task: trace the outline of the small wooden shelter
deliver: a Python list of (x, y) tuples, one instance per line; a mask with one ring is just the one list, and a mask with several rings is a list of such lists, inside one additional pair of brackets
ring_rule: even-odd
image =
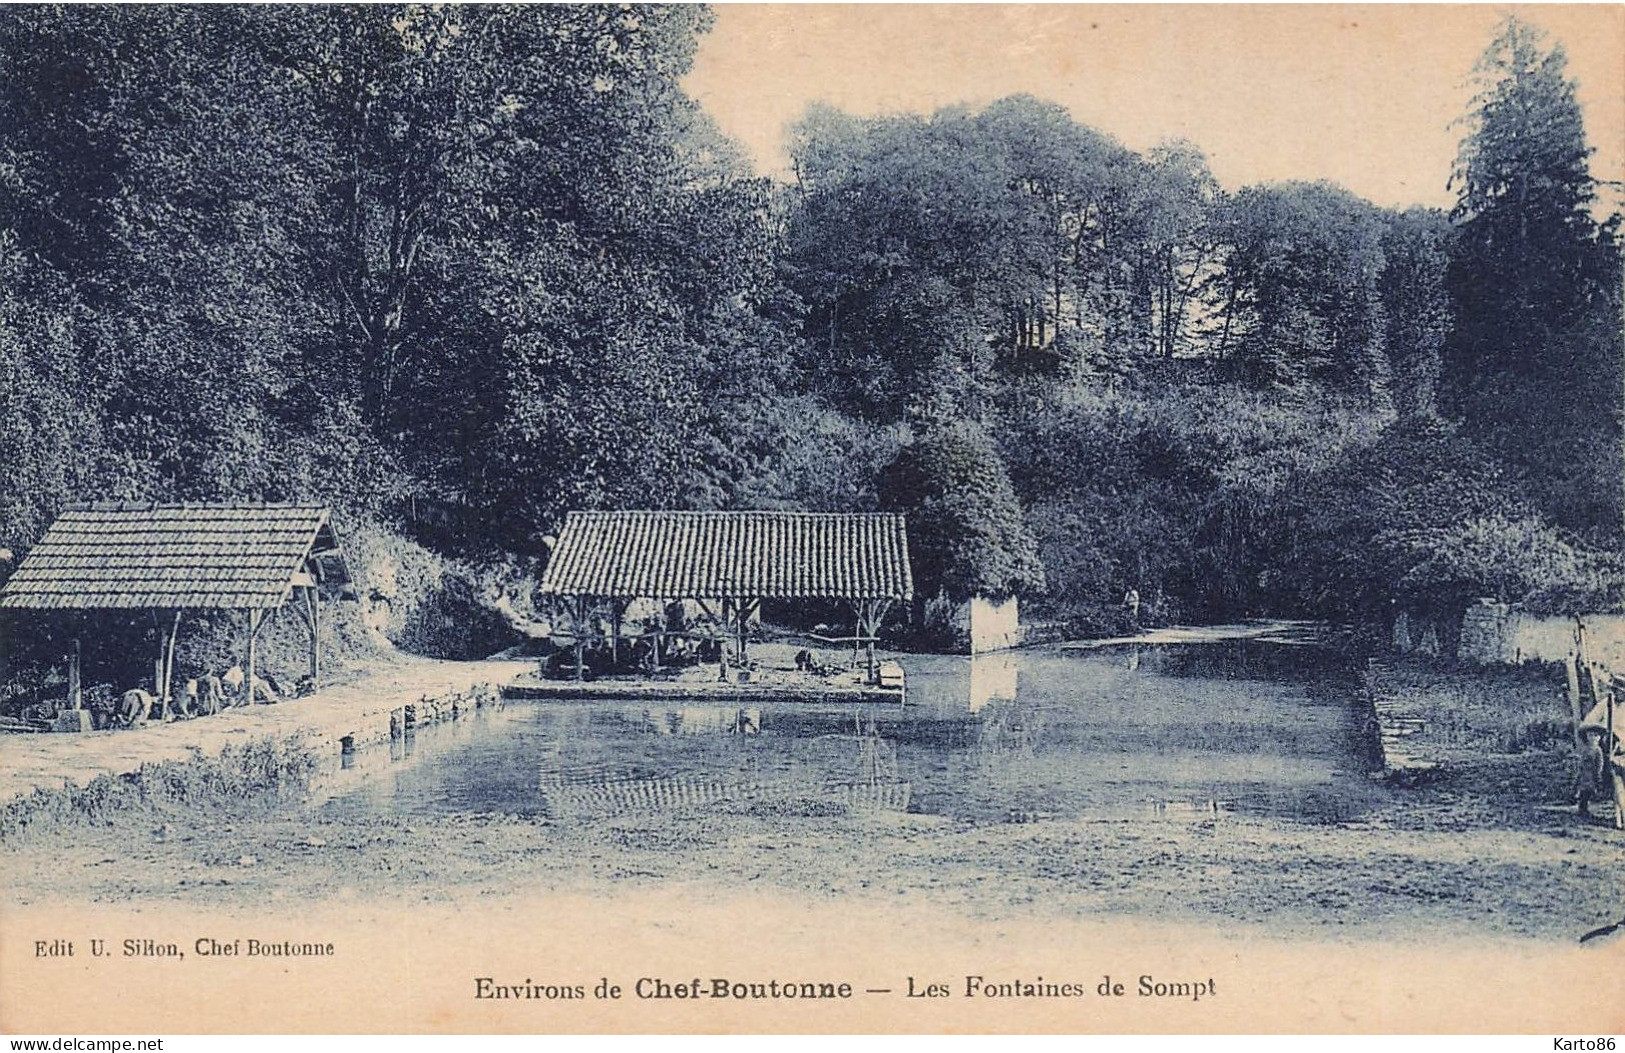
[[(763, 599), (831, 599), (849, 602), (857, 620), (857, 637), (867, 640), (873, 666), (873, 644), (889, 604), (913, 598), (905, 520), (899, 514), (774, 511), (575, 511), (568, 514), (542, 578), (541, 591), (574, 601), (579, 672), (582, 626), (589, 603), (607, 601), (618, 618), (632, 600), (696, 601), (736, 640), (740, 658), (744, 656), (746, 627)], [(619, 639), (618, 623), (610, 640)]]
[(254, 684), (257, 636), (270, 616), (292, 601), (310, 637), (309, 672), (314, 682), (320, 678), (322, 592), (348, 586), (350, 577), (326, 508), (316, 505), (260, 503), (212, 504), (172, 504), (117, 502), (76, 506), (64, 511), (30, 551), (0, 592), (0, 609), (150, 611), (159, 630), (160, 649), (155, 665), (155, 697), (170, 700), (176, 635), (185, 612), (205, 609), (243, 612), (246, 684)]

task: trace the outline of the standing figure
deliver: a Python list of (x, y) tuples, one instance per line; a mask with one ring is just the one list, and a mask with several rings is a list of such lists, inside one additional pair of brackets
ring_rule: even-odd
[(216, 715), (226, 706), (221, 679), (210, 672), (188, 683), (188, 691), (192, 694), (196, 710), (201, 715)]

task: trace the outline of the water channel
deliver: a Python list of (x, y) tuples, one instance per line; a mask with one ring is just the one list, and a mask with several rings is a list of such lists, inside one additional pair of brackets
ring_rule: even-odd
[(1382, 802), (1386, 791), (1367, 776), (1373, 765), (1372, 733), (1354, 672), (1335, 653), (1317, 646), (1261, 639), (1201, 643), (1040, 649), (976, 657), (905, 656), (909, 704), (851, 706), (521, 702), (420, 731), (404, 742), (365, 752), (357, 770), (332, 784), (321, 808), (334, 815), (506, 814), (565, 819), (748, 803), (815, 809), (871, 809), (936, 814), (973, 822), (1035, 821), (1055, 817), (1134, 817), (1163, 822), (1236, 813), (1321, 823), (1354, 819)]

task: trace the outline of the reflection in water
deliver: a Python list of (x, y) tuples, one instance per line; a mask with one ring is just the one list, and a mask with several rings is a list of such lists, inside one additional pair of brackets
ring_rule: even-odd
[[(897, 749), (880, 736), (877, 725), (860, 714), (849, 716), (850, 733), (824, 733), (800, 741), (788, 764), (763, 764), (760, 757), (723, 745), (689, 757), (690, 765), (711, 770), (651, 775), (611, 765), (549, 762), (542, 766), (539, 787), (548, 815), (577, 817), (688, 809), (727, 802), (774, 803), (804, 802), (834, 804), (850, 809), (907, 810), (911, 785), (898, 777)], [(655, 735), (691, 734), (756, 735), (761, 729), (761, 710), (718, 707), (684, 707), (670, 710), (642, 710), (640, 728)], [(611, 710), (611, 718), (629, 714)]]
[(1013, 701), (1018, 695), (1019, 659), (1009, 651), (969, 658), (969, 711), (974, 715), (989, 703), (1000, 700)]
[(1361, 814), (1387, 793), (1361, 771), (1368, 733), (1343, 664), (1316, 648), (1247, 642), (1005, 653), (969, 659), (930, 655), (907, 659), (910, 705), (863, 707), (784, 704), (745, 708), (720, 704), (656, 707), (598, 702), (514, 704), (476, 720), (429, 728), (392, 747), (387, 772), (337, 794), (326, 807), (395, 812), (498, 812), (566, 818), (704, 809), (746, 813), (768, 808), (802, 815), (873, 809), (937, 813), (968, 821), (1003, 822), (1077, 816), (1157, 820), (1208, 819), (1234, 812), (1337, 821)]
[(976, 725), (976, 737), (974, 752), (979, 764), (997, 766), (1005, 764), (1014, 756), (1032, 756), (1042, 741), (1045, 724), (1045, 715), (1040, 705), (1011, 698), (999, 700), (980, 713), (981, 719)]
[(642, 727), (657, 734), (705, 734), (720, 733), (753, 735), (760, 731), (761, 713), (760, 708), (744, 708), (717, 706), (685, 706), (672, 709), (646, 709), (642, 711)]

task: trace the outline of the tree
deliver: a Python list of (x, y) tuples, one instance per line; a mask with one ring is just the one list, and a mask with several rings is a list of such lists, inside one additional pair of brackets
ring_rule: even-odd
[(1177, 141), (1154, 147), (1146, 156), (1147, 179), (1141, 196), (1143, 200), (1145, 268), (1151, 285), (1155, 315), (1155, 343), (1158, 356), (1170, 360), (1196, 344), (1190, 325), (1192, 310), (1214, 273), (1220, 252), (1216, 216), (1222, 193), (1201, 152), (1189, 142)]
[(1537, 592), (1580, 592), (1594, 584), (1593, 558), (1569, 545), (1553, 527), (1538, 518), (1495, 514), (1446, 525), (1400, 539), (1403, 564), (1409, 564), (1396, 584), (1396, 593), (1411, 605), (1463, 610), (1477, 597), (1492, 597), (1504, 603), (1522, 602)]
[(0, 547), (32, 545), (67, 500), (86, 497), (102, 451), (98, 407), (88, 391), (79, 355), (78, 326), (83, 323), (82, 310), (64, 281), (47, 265), (20, 252), (14, 232), (0, 228), (0, 465)]
[(1043, 589), (1044, 572), (1001, 457), (978, 425), (963, 421), (929, 422), (882, 473), (881, 497), (884, 508), (908, 515), (910, 550), (918, 594), (926, 598), (940, 592), (959, 603), (979, 594), (999, 598)]
[(1620, 326), (1620, 265), (1616, 217), (1600, 223), (1592, 212), (1596, 194), (1582, 118), (1561, 46), (1548, 46), (1540, 30), (1512, 16), (1506, 20), (1476, 67), (1478, 86), (1453, 179), (1458, 195), (1448, 286), (1456, 308), (1455, 334), (1447, 346), (1444, 381), (1447, 406), (1525, 475), (1528, 492), (1560, 524), (1600, 540), (1619, 537), (1625, 505), (1625, 465), (1621, 462), (1625, 345)]
[(1438, 407), (1438, 390), (1443, 348), (1451, 331), (1452, 317), (1445, 281), (1449, 228), (1447, 218), (1437, 211), (1418, 208), (1387, 216), (1382, 243), (1384, 265), (1379, 284), (1387, 324), (1386, 341), (1393, 371), (1392, 387), (1395, 406), (1401, 415), (1434, 414)]
[(1453, 423), (1431, 416), (1410, 416), (1387, 427), (1376, 441), (1347, 449), (1339, 459), (1302, 479), (1290, 495), (1296, 507), (1292, 535), (1276, 546), (1267, 576), (1272, 590), (1307, 614), (1379, 623), (1391, 614), (1391, 601), (1404, 593), (1420, 608), (1447, 620), (1461, 615), (1461, 595), (1402, 589), (1403, 579), (1435, 549), (1445, 552), (1446, 540), (1466, 524), (1481, 520), (1520, 519), (1527, 513), (1509, 493), (1502, 466)]
[[(401, 493), (460, 507), (471, 525), (511, 524), (513, 538), (528, 539), (568, 505), (726, 503), (738, 470), (715, 455), (741, 405), (780, 387), (788, 367), (786, 328), (799, 309), (777, 280), (778, 239), (767, 182), (753, 177), (680, 86), (710, 16), (702, 7), (334, 7), (300, 13), (270, 8), (9, 8), (0, 13), (0, 206), (20, 267), (58, 278), (74, 324), (66, 337), (88, 411), (98, 418), (97, 490), (122, 496), (175, 499), (315, 497), (380, 513)], [(22, 409), (1, 425), (23, 434)]]
[(1538, 356), (1518, 353), (1525, 339), (1561, 328), (1603, 292), (1614, 271), (1608, 225), (1599, 225), (1591, 213), (1596, 184), (1588, 169), (1590, 155), (1574, 85), (1566, 75), (1566, 55), (1561, 45), (1547, 46), (1542, 31), (1514, 16), (1507, 18), (1475, 69), (1477, 88), (1452, 180), (1459, 196), (1451, 217), (1459, 224), (1451, 287), (1463, 312), (1460, 370), (1482, 373), (1486, 368), (1513, 369), (1538, 362)]
[(270, 483), (267, 452), (278, 445), (267, 409), (281, 384), (281, 363), (312, 335), (320, 301), (310, 295), (298, 225), (306, 216), (287, 129), (294, 116), (259, 74), (251, 39), (236, 33), (241, 13), (100, 8), (39, 8), (0, 16), (0, 67), (52, 87), (43, 94), (9, 83), (3, 104), (17, 131), (3, 148), (20, 179), (11, 185), (19, 248), (59, 268), (80, 307), (76, 338), (85, 399), (102, 418), (99, 491), (119, 496), (185, 498), (264, 496)]
[(1259, 386), (1287, 386), (1315, 380), (1334, 390), (1356, 394), (1372, 408), (1386, 408), (1391, 395), (1385, 311), (1378, 285), (1384, 265), (1381, 213), (1374, 206), (1329, 183), (1286, 183), (1245, 188), (1229, 202), (1225, 340), (1233, 347), (1227, 353), (1243, 378)]
[[(1149, 170), (1120, 144), (1075, 122), (1059, 105), (1017, 95), (975, 112), (951, 107), (930, 115), (863, 120), (816, 108), (793, 130), (791, 148), (797, 179), (784, 263), (785, 279), (807, 305), (804, 362), (826, 392), (878, 420), (897, 421), (923, 401), (957, 401), (975, 416), (987, 405), (986, 387), (998, 372), (1066, 369), (1076, 374), (1130, 366), (1150, 355), (1153, 342), (1153, 279), (1146, 218), (1156, 196), (1144, 192)], [(1161, 233), (1166, 242), (1180, 237), (1178, 222)]]
[[(514, 126), (480, 154), (495, 171), (479, 188), (472, 212), (488, 219), (458, 274), (482, 337), (465, 342), (467, 366), (446, 377), (446, 386), (474, 429), (466, 441), (442, 450), (458, 458), (450, 479), (469, 480), (474, 502), (537, 528), (571, 507), (703, 507), (727, 503), (739, 467), (719, 455), (742, 408), (782, 385), (789, 357), (783, 323), (797, 311), (776, 278), (777, 236), (767, 184), (748, 175), (733, 152), (679, 88), (704, 17), (688, 7), (604, 14), (610, 9), (507, 12), (522, 23), (507, 52), (486, 58), (509, 93), (533, 85), (507, 121)], [(577, 70), (548, 56), (567, 43), (572, 62), (608, 54), (607, 65)]]

